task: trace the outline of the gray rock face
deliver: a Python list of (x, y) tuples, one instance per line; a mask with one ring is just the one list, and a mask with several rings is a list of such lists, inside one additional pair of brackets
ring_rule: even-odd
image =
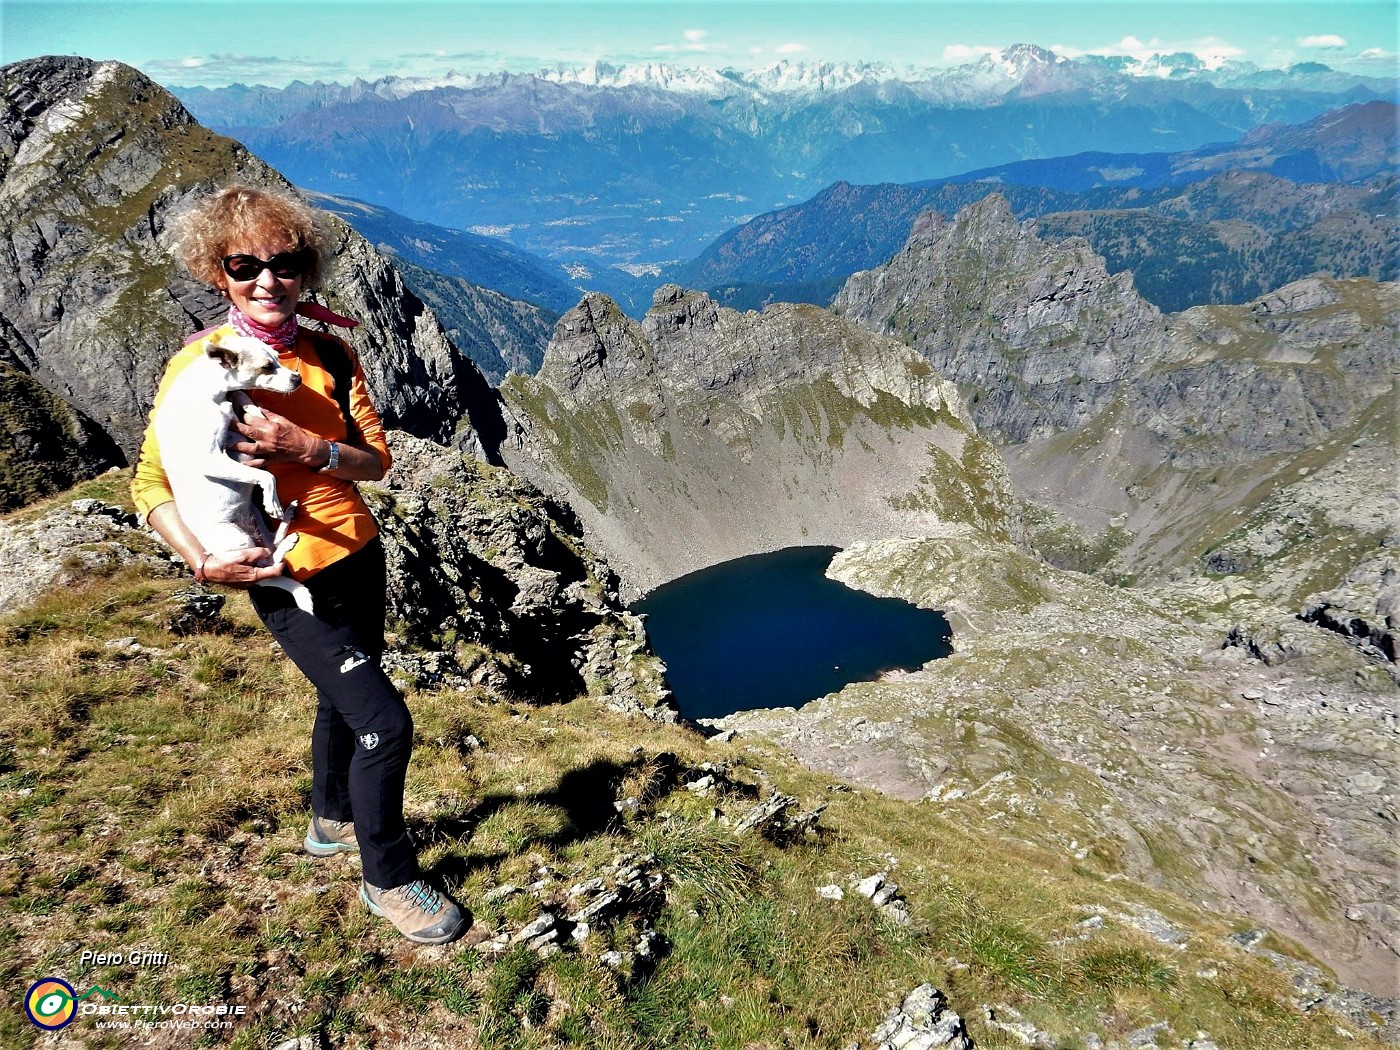
[(1118, 383), (1156, 363), (1189, 355), (1190, 342), (1173, 332), (1157, 310), (1134, 293), (1129, 274), (1108, 275), (1104, 261), (1079, 237), (1056, 244), (1043, 243), (1021, 228), (1004, 197), (994, 194), (960, 211), (951, 222), (932, 212), (919, 217), (904, 248), (882, 267), (853, 275), (833, 302), (834, 310), (866, 328), (905, 338), (944, 376), (979, 395), (970, 408), (980, 428), (1014, 443), (1084, 424), (1114, 396)]
[(615, 573), (582, 544), (569, 514), (506, 471), (484, 465), (467, 455), (397, 432), (390, 437), (396, 464), (382, 486), (363, 486), (381, 527), (390, 566), (390, 614), (401, 622), (405, 642), (441, 653), (434, 666), (423, 668), (430, 680), (490, 685), (544, 698), (573, 697), (584, 691), (603, 697), (611, 707), (669, 722), (677, 718), (661, 679), (661, 664), (649, 653), (641, 621), (621, 608)]
[(1400, 658), (1400, 565), (1391, 550), (1378, 554), (1349, 574), (1343, 585), (1309, 600), (1299, 614), (1301, 619), (1324, 626), (1349, 638), (1394, 664)]
[[(226, 306), (213, 292), (190, 281), (169, 253), (169, 220), (195, 197), (230, 180), (286, 187), (285, 181), (236, 143), (201, 128), (172, 96), (129, 66), (74, 58), (42, 58), (0, 68), (0, 275), (0, 366), (25, 373), (80, 416), (77, 440), (87, 462), (122, 462), (134, 456), (164, 363), (187, 335), (222, 319)], [(373, 394), (388, 423), (440, 441), (453, 438), (464, 413), (476, 413), (494, 433), (501, 429), (492, 394), (473, 366), (455, 352), (431, 312), (406, 290), (397, 274), (363, 239), (337, 220), (338, 259), (325, 296), (333, 307), (363, 322), (348, 338), (364, 361)]]
[(781, 304), (757, 314), (722, 309), (705, 295), (667, 286), (657, 291), (653, 307), (641, 322), (630, 320), (606, 297), (591, 294), (560, 320), (538, 377), (511, 377), (501, 389), (518, 422), (515, 441), (503, 454), (514, 470), (564, 494), (629, 584), (640, 590), (718, 561), (788, 546), (849, 543), (876, 530), (920, 533), (967, 525), (1000, 533), (1007, 511), (1004, 474), (998, 458), (976, 434), (954, 389), (906, 346), (861, 330), (816, 307)]

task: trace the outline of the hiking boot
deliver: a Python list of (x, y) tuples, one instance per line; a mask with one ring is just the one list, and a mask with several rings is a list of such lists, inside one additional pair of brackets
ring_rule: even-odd
[(359, 848), (355, 832), (353, 821), (337, 821), (312, 815), (303, 842), (304, 851), (314, 856), (321, 857), (331, 856), (343, 852), (358, 852)]
[(359, 897), (373, 914), (389, 919), (405, 938), (419, 944), (443, 944), (459, 938), (470, 927), (470, 916), (454, 902), (431, 887), (426, 881), (420, 879), (406, 885), (385, 889), (378, 888), (362, 881)]

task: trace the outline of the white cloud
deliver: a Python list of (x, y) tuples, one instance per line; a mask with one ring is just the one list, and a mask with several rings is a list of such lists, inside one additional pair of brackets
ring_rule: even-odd
[(1303, 37), (1298, 40), (1299, 46), (1307, 48), (1338, 49), (1347, 47), (1347, 39), (1335, 34), (1322, 34)]
[(692, 43), (698, 43), (704, 40), (708, 35), (708, 31), (701, 29), (686, 29), (683, 34), (686, 40)]
[(999, 48), (988, 46), (977, 46), (962, 44), (951, 44), (944, 47), (942, 54), (944, 61), (952, 63), (967, 63), (975, 60), (985, 55), (999, 53)]
[(807, 49), (806, 45), (794, 42), (780, 44), (775, 49), (777, 53), (786, 55), (804, 53)]
[(1362, 51), (1357, 57), (1357, 61), (1369, 67), (1374, 66), (1381, 67), (1387, 71), (1395, 66), (1400, 57), (1397, 53), (1380, 48), (1369, 48)]
[(139, 64), (140, 68), (155, 81), (169, 87), (222, 86), (237, 82), (252, 85), (284, 86), (294, 80), (347, 80), (347, 66), (339, 59), (305, 61), (269, 56), (256, 56), (227, 53), (208, 54), (153, 60)]

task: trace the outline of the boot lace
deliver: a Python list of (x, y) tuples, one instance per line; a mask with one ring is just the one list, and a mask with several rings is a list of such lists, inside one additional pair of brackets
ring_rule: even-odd
[(430, 915), (436, 915), (442, 908), (442, 898), (432, 887), (422, 880), (418, 880), (412, 883), (397, 889), (395, 892), (399, 893), (409, 902)]

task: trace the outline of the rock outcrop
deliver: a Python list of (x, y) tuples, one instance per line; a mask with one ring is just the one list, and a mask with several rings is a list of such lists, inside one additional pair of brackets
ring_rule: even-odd
[(968, 1037), (962, 1018), (949, 1008), (947, 1000), (941, 991), (926, 983), (913, 989), (898, 1006), (892, 1008), (883, 1023), (871, 1036), (877, 1050), (973, 1050), (973, 1041)]
[(1388, 661), (1396, 678), (1400, 682), (1400, 673), (1393, 668), (1400, 659), (1400, 561), (1388, 550), (1378, 554), (1350, 573), (1342, 586), (1310, 598), (1299, 614), (1300, 618), (1335, 631)]
[(875, 532), (928, 532), (953, 522), (1001, 533), (1008, 509), (1002, 465), (970, 424), (956, 392), (913, 352), (893, 340), (871, 335), (816, 307), (779, 304), (757, 315), (721, 308), (705, 295), (666, 285), (642, 321), (630, 320), (608, 298), (592, 294), (560, 320), (538, 377), (511, 377), (501, 391), (518, 421), (516, 439), (503, 454), (513, 469), (564, 494), (629, 584), (639, 590), (722, 560), (797, 545), (846, 544)]
[(852, 275), (833, 302), (833, 310), (870, 330), (906, 340), (944, 376), (977, 396), (968, 400), (973, 418), (986, 434), (1012, 444), (1085, 424), (1114, 397), (1122, 381), (1163, 363), (1189, 356), (1192, 342), (1175, 332), (1157, 310), (1134, 292), (1130, 274), (1109, 275), (1103, 260), (1079, 237), (1051, 245), (1036, 239), (1017, 222), (1005, 198), (996, 193), (959, 211), (951, 221), (932, 211), (919, 216), (904, 247), (884, 266)]
[(125, 510), (85, 496), (31, 518), (19, 517), (0, 523), (0, 615), (26, 606), (46, 590), (87, 577), (137, 564), (154, 575), (166, 575), (173, 571), (172, 560), (159, 541), (139, 531), (134, 517)]
[(616, 574), (584, 545), (574, 516), (505, 470), (485, 465), (469, 456), (402, 433), (392, 433), (390, 441), (396, 464), (381, 486), (363, 486), (384, 536), (390, 572), (390, 613), (418, 657), (398, 661), (402, 671), (427, 681), (490, 686), (510, 693), (548, 699), (569, 699), (584, 692), (601, 697), (615, 709), (673, 722), (677, 717), (662, 680), (662, 666), (650, 653), (641, 621), (621, 607)]
[[(136, 71), (119, 63), (42, 57), (0, 68), (0, 278), (0, 368), (26, 376), (69, 407), (48, 412), (47, 428), (61, 432), (86, 469), (129, 460), (135, 452), (164, 362), (188, 334), (223, 318), (225, 303), (189, 279), (170, 255), (169, 220), (198, 195), (231, 180), (286, 187), (280, 176), (236, 143), (201, 128), (171, 95)], [(336, 266), (325, 295), (331, 306), (363, 321), (349, 338), (365, 364), (374, 395), (389, 424), (435, 440), (457, 440), (484, 450), (499, 438), (500, 423), (493, 395), (474, 367), (453, 349), (433, 314), (405, 288), (393, 268), (343, 222), (333, 220), (338, 238)], [(485, 438), (458, 429), (466, 416), (474, 417)]]

